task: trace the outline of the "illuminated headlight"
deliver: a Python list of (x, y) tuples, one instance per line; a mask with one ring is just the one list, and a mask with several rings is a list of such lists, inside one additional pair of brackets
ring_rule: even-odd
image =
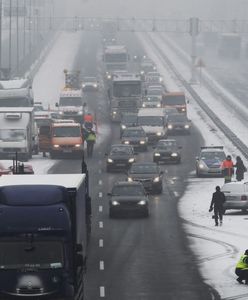
[(160, 155), (160, 153), (155, 153), (154, 156), (159, 157)]
[(132, 182), (134, 180), (130, 177), (128, 177), (128, 182)]
[(142, 200), (138, 202), (138, 205), (146, 205), (146, 201), (144, 200)]
[(75, 147), (78, 148), (82, 145), (79, 144), (75, 144)]
[(115, 115), (118, 113), (115, 111), (113, 111), (112, 114)]
[(158, 69), (154, 66), (153, 69), (155, 71)]
[(163, 80), (162, 76), (161, 78), (160, 76), (159, 81), (162, 82)]
[(144, 71), (141, 71), (140, 74), (143, 75), (144, 73)]
[(134, 59), (137, 59), (137, 56), (135, 54)]
[(84, 84), (81, 86), (84, 88), (87, 86)]
[(108, 163), (113, 163), (113, 160), (109, 158), (108, 157), (108, 161), (107, 159)]
[(99, 86), (96, 84), (93, 85), (95, 89), (96, 88)]
[(52, 146), (55, 148), (59, 148), (59, 145), (55, 144)]
[(133, 163), (134, 162), (134, 158), (130, 158), (128, 161), (129, 163)]
[(153, 182), (159, 182), (160, 181), (160, 177), (155, 177), (153, 180)]
[(204, 169), (205, 167), (206, 166), (202, 163), (200, 163), (199, 166), (200, 169)]
[(173, 127), (170, 123), (168, 126), (168, 129), (173, 129)]
[(184, 127), (185, 129), (189, 129), (190, 126), (189, 125), (185, 125)]
[(110, 79), (111, 79), (111, 75), (107, 75), (107, 78)]
[(144, 140), (140, 141), (140, 144), (145, 144), (146, 142), (147, 141), (142, 141)]
[(115, 206), (119, 205), (121, 204), (117, 201), (112, 201), (112, 205)]
[(187, 110), (184, 108), (182, 108), (181, 111), (185, 112)]
[(63, 112), (61, 111), (58, 113), (61, 115), (63, 115)]
[(143, 102), (142, 107), (146, 107), (146, 104), (144, 103)]
[(157, 136), (161, 136), (163, 134), (161, 132), (157, 132), (156, 134)]
[(80, 111), (76, 114), (81, 115), (84, 113), (81, 111)]
[(176, 153), (172, 153), (171, 156), (173, 157), (177, 157), (179, 155)]
[(126, 125), (121, 125), (122, 130), (123, 129), (126, 129)]
[(157, 107), (160, 108), (161, 106), (160, 102), (159, 104), (158, 102)]
[(124, 144), (129, 144), (131, 142), (128, 141), (124, 141)]

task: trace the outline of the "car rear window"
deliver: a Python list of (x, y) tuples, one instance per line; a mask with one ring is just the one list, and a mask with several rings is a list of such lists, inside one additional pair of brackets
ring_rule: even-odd
[(240, 193), (244, 192), (244, 184), (227, 184), (223, 186), (221, 190), (226, 193)]

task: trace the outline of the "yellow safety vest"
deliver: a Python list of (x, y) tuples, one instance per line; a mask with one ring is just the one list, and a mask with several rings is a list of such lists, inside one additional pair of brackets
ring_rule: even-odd
[(88, 141), (95, 141), (96, 140), (96, 136), (94, 134), (90, 133), (89, 134), (86, 139)]
[(248, 265), (247, 263), (248, 259), (248, 255), (242, 255), (236, 266), (236, 268), (241, 269), (248, 269)]

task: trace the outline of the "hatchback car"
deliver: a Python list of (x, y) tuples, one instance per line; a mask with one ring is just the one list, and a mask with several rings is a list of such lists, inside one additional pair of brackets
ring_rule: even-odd
[(244, 212), (246, 212), (248, 208), (248, 182), (242, 182), (233, 182), (227, 183), (222, 186), (221, 191), (225, 194), (226, 200), (224, 204), (224, 211), (233, 209), (236, 210), (241, 210)]
[(83, 91), (97, 91), (99, 88), (99, 83), (96, 77), (84, 77), (82, 81), (82, 87)]
[(162, 193), (163, 187), (163, 173), (159, 168), (157, 164), (152, 162), (143, 162), (139, 163), (134, 163), (128, 172), (128, 182), (132, 182), (136, 181), (141, 182), (146, 190), (153, 193), (158, 194)]
[(120, 139), (122, 136), (122, 134), (125, 129), (129, 127), (133, 127), (137, 126), (138, 121), (137, 118), (137, 113), (125, 113), (123, 114), (122, 115), (120, 125)]
[(225, 161), (226, 155), (222, 146), (213, 146), (207, 147), (201, 147), (201, 151), (198, 157), (196, 157), (196, 174), (198, 177), (205, 176), (219, 177), (222, 176), (222, 170), (221, 166), (224, 159)]
[(111, 193), (107, 194), (110, 196), (109, 205), (109, 217), (111, 218), (116, 216), (121, 213), (126, 216), (128, 214), (133, 213), (141, 215), (145, 217), (149, 217), (149, 209), (148, 204), (149, 200), (147, 195), (142, 184), (138, 182), (130, 182), (124, 181), (115, 183), (112, 189)]
[(178, 134), (178, 133), (181, 134), (181, 133), (186, 134), (190, 134), (191, 128), (191, 122), (185, 114), (172, 114), (167, 116), (167, 123), (168, 133), (169, 135)]
[(148, 139), (144, 130), (142, 127), (130, 127), (126, 129), (123, 132), (121, 140), (122, 144), (131, 145), (133, 146), (135, 150), (146, 151), (148, 146)]
[(106, 172), (127, 170), (132, 164), (135, 160), (134, 151), (133, 147), (129, 145), (115, 144), (116, 145), (112, 145), (109, 154), (106, 154), (107, 158), (106, 163)]
[(177, 144), (177, 141), (173, 139), (168, 139), (166, 140), (160, 140), (157, 145), (153, 153), (153, 162), (157, 163), (161, 162), (165, 162), (180, 163), (181, 161), (181, 150), (179, 150), (183, 147), (179, 147)]

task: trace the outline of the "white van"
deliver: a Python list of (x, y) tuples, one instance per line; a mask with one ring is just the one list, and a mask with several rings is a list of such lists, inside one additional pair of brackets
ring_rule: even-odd
[(166, 121), (165, 117), (164, 110), (160, 108), (141, 108), (138, 113), (138, 126), (141, 126), (144, 130), (145, 131), (148, 138), (148, 142), (151, 143), (156, 143), (158, 140), (167, 138), (167, 132)]

